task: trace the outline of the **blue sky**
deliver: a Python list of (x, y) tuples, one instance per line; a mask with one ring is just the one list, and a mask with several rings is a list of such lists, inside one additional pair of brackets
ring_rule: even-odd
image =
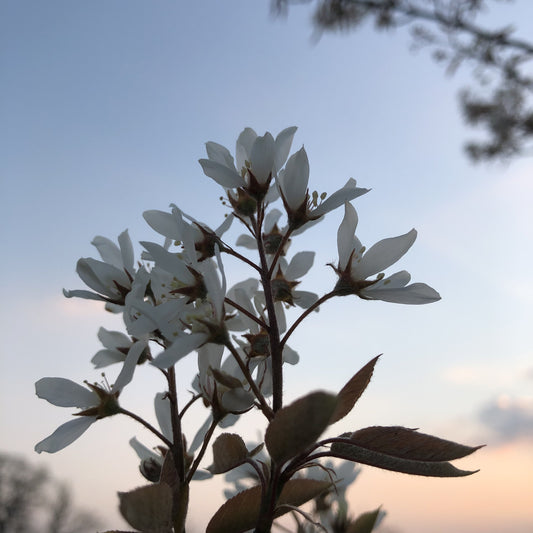
[[(287, 19), (272, 19), (268, 3), (232, 0), (193, 2), (5, 0), (0, 7), (0, 115), (1, 236), (4, 254), (0, 267), (3, 280), (1, 386), (2, 450), (17, 452), (51, 469), (58, 478), (71, 478), (77, 498), (100, 513), (109, 528), (120, 526), (114, 493), (143, 483), (127, 441), (133, 435), (148, 437), (126, 420), (104, 420), (69, 448), (53, 456), (35, 456), (33, 446), (70, 415), (34, 397), (33, 383), (42, 376), (61, 376), (76, 380), (100, 378), (88, 361), (99, 348), (96, 333), (100, 325), (120, 330), (120, 322), (91, 302), (63, 299), (61, 288), (82, 288), (74, 270), (77, 259), (95, 254), (90, 242), (96, 234), (114, 238), (127, 227), (134, 241), (159, 239), (141, 219), (144, 209), (166, 209), (171, 201), (215, 227), (223, 215), (219, 187), (203, 175), (197, 160), (204, 156), (204, 143), (210, 139), (233, 149), (236, 137), (245, 126), (275, 133), (290, 125), (299, 126), (292, 149), (305, 145), (311, 164), (310, 188), (332, 192), (352, 177), (372, 191), (354, 202), (359, 214), (359, 236), (364, 245), (417, 228), (420, 237), (399, 266), (440, 291), (443, 301), (419, 308), (345, 298), (328, 304), (296, 333), (291, 343), (301, 354), (301, 363), (287, 372), (286, 394), (288, 399), (317, 388), (336, 390), (364, 363), (383, 352), (372, 383), (344, 430), (375, 424), (405, 425), (471, 444), (486, 442), (490, 447), (468, 459), (465, 468), (482, 468), (477, 481), (436, 483), (366, 471), (353, 488), (354, 506), (384, 504), (390, 526), (402, 531), (427, 531), (418, 505), (439, 513), (442, 531), (491, 532), (511, 520), (513, 533), (531, 531), (533, 515), (522, 507), (503, 506), (500, 511), (449, 516), (479, 484), (488, 495), (470, 503), (494, 509), (502, 460), (515, 477), (505, 478), (509, 492), (523, 486), (532, 469), (533, 422), (531, 304), (533, 166), (530, 157), (504, 164), (471, 167), (460, 148), (471, 133), (462, 124), (455, 98), (456, 90), (470, 80), (465, 71), (448, 80), (424, 53), (409, 54), (409, 38), (401, 32), (377, 35), (370, 27), (349, 35), (327, 35), (314, 43), (307, 6), (293, 7)], [(326, 263), (336, 260), (336, 230), (343, 215), (339, 210), (294, 242), (294, 250), (317, 249), (316, 265), (302, 288), (324, 293), (335, 280)], [(162, 385), (150, 374), (124, 394), (124, 403), (152, 417), (151, 397)], [(501, 10), (503, 21), (519, 21), (520, 36), (533, 36), (533, 7), (526, 1)], [(179, 363), (185, 389), (196, 365), (193, 359)], [(415, 506), (401, 497), (415, 483), (419, 501)], [(426, 502), (434, 490), (450, 504), (448, 508)], [(194, 504), (190, 514), (202, 528), (201, 516)], [(253, 424), (240, 429), (253, 438)], [(212, 489), (214, 511), (219, 488)]]

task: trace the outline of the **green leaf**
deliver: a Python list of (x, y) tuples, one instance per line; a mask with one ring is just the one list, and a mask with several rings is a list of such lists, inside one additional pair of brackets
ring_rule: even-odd
[(138, 530), (147, 533), (170, 533), (172, 530), (172, 489), (164, 483), (159, 483), (138, 488), (126, 493), (118, 493), (120, 504), (119, 508), (122, 515), (129, 525)]
[[(214, 515), (207, 526), (206, 533), (242, 533), (255, 527), (259, 516), (262, 491), (259, 485), (238, 494), (224, 503)], [(318, 496), (331, 486), (331, 482), (308, 479), (293, 479), (286, 483), (279, 497), (278, 505), (287, 505), (297, 507)], [(281, 507), (275, 511), (276, 518), (292, 510), (288, 507)]]
[(330, 424), (334, 423), (346, 416), (352, 409), (370, 382), (374, 369), (376, 363), (380, 356), (378, 355), (357, 372), (346, 384), (341, 390), (337, 396), (338, 400), (337, 406), (331, 419)]
[(385, 427), (379, 426), (373, 426), (356, 431), (350, 436), (350, 440), (359, 446), (372, 449), (392, 456), (419, 461), (449, 461), (465, 457), (483, 446), (471, 447), (418, 432), (412, 429), (396, 426)]
[[(432, 477), (458, 477), (470, 475), (478, 471), (465, 471), (456, 468), (448, 462), (420, 461), (392, 456), (375, 450), (350, 443), (334, 442), (331, 447), (331, 454), (332, 456), (387, 470), (405, 473), (408, 474)], [(341, 435), (344, 439), (347, 435)]]
[(376, 510), (364, 513), (357, 517), (357, 519), (348, 526), (347, 533), (371, 533), (378, 519), (380, 511), (380, 508), (376, 509)]
[(244, 463), (249, 455), (245, 444), (242, 438), (238, 434), (223, 433), (217, 438), (213, 444), (213, 465), (207, 468), (212, 474), (217, 474), (224, 473)]
[(318, 438), (328, 426), (337, 404), (337, 396), (322, 391), (318, 391), (309, 394), (284, 407), (277, 412), (267, 428), (265, 436), (265, 443), (270, 455), (274, 461), (281, 464), (302, 452), (316, 442)]

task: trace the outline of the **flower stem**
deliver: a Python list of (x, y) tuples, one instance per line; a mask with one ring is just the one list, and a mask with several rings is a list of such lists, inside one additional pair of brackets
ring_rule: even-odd
[(242, 360), (239, 354), (233, 345), (229, 340), (226, 345), (226, 346), (230, 351), (235, 359), (252, 390), (260, 405), (262, 411), (269, 421), (273, 418), (274, 414), (254, 380), (249, 370), (245, 364)]
[(139, 416), (132, 412), (120, 407), (119, 413), (128, 416), (141, 424), (145, 427), (160, 439), (169, 449), (172, 447), (172, 443), (166, 437), (150, 424), (143, 419)]
[(217, 418), (214, 418), (204, 438), (202, 446), (196, 458), (188, 472), (186, 480), (188, 484), (191, 481), (194, 474), (198, 468), (199, 464), (203, 457), (207, 449), (208, 445), (213, 433), (217, 426), (219, 421)]
[(292, 325), (284, 336), (280, 343), (282, 347), (283, 347), (288, 339), (301, 322), (312, 312), (316, 309), (322, 304), (331, 298), (337, 295), (337, 292), (334, 290), (324, 295), (303, 312)]

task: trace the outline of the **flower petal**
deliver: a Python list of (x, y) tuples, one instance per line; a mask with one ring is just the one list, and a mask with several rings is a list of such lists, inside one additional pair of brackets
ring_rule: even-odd
[(314, 262), (315, 252), (307, 251), (303, 251), (295, 254), (284, 273), (285, 277), (289, 280), (295, 280), (306, 275), (311, 268)]
[(173, 365), (186, 355), (200, 347), (203, 343), (207, 341), (207, 334), (199, 331), (198, 333), (186, 334), (181, 335), (173, 342), (171, 346), (155, 357), (151, 364), (159, 368), (164, 369), (168, 368)]
[(133, 276), (134, 270), (134, 255), (133, 246), (131, 240), (129, 236), (128, 230), (126, 230), (120, 234), (118, 238), (118, 241), (120, 248), (122, 267), (123, 268)]
[(205, 174), (212, 179), (225, 188), (232, 188), (241, 187), (245, 185), (243, 178), (233, 169), (231, 169), (220, 163), (206, 159), (200, 159), (199, 162)]
[(416, 230), (412, 229), (411, 231), (403, 235), (397, 237), (384, 239), (372, 246), (369, 250), (365, 252), (360, 262), (353, 265), (352, 274), (355, 279), (365, 279), (369, 276), (379, 273), (398, 261), (409, 249), (415, 241), (417, 236)]
[(181, 235), (176, 217), (172, 214), (157, 210), (148, 210), (143, 213), (143, 217), (150, 227), (162, 235), (176, 241), (181, 240)]
[(309, 161), (305, 150), (303, 147), (291, 156), (288, 161), (283, 172), (279, 173), (278, 183), (285, 199), (288, 205), (291, 209), (296, 210), (304, 202), (307, 193), (309, 177)]
[(288, 157), (292, 143), (294, 135), (298, 127), (288, 127), (278, 134), (275, 141), (275, 150), (274, 171), (277, 175), (277, 172), (282, 168), (286, 161)]
[(54, 405), (62, 407), (76, 407), (82, 409), (97, 405), (99, 401), (97, 395), (92, 391), (68, 379), (56, 377), (46, 377), (38, 380), (35, 384), (36, 395), (40, 398), (46, 400)]
[(154, 405), (156, 417), (160, 428), (163, 434), (169, 441), (173, 442), (173, 435), (171, 417), (171, 410), (169, 398), (167, 393), (157, 393), (154, 400)]
[(375, 300), (380, 300), (388, 302), (412, 305), (420, 305), (434, 302), (441, 299), (439, 293), (424, 283), (416, 283), (397, 289), (379, 288), (372, 290), (372, 286), (361, 291), (367, 298)]
[(274, 151), (275, 147), (274, 140), (271, 134), (268, 131), (264, 136), (258, 137), (255, 140), (252, 147), (250, 156), (251, 170), (258, 182), (264, 185), (271, 174), (274, 163)]
[(345, 185), (330, 196), (309, 214), (311, 218), (319, 217), (335, 209), (346, 202), (348, 202), (370, 191), (367, 189), (356, 187), (356, 181), (352, 178), (350, 178)]
[(146, 347), (146, 341), (137, 341), (130, 347), (122, 368), (115, 382), (112, 387), (112, 392), (120, 392), (126, 385), (130, 383), (133, 377), (136, 366), (142, 353)]
[(245, 168), (245, 162), (250, 160), (250, 156), (253, 144), (257, 136), (256, 132), (252, 128), (246, 127), (240, 134), (236, 142), (236, 168), (239, 173), (244, 166)]
[(358, 221), (357, 213), (354, 207), (349, 202), (345, 202), (345, 214), (337, 232), (337, 244), (339, 260), (338, 266), (342, 271), (346, 268), (349, 258), (353, 251), (356, 244), (354, 236)]
[(90, 417), (82, 416), (68, 422), (60, 426), (49, 436), (37, 444), (34, 449), (38, 453), (44, 452), (53, 453), (59, 451), (69, 445), (77, 439), (96, 421), (96, 417)]
[(206, 143), (206, 151), (209, 159), (217, 162), (222, 164), (231, 169), (235, 169), (234, 160), (228, 149), (222, 145), (211, 141)]

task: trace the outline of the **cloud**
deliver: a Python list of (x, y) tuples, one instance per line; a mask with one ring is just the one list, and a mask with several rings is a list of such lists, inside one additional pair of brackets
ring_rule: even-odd
[(502, 395), (486, 404), (479, 412), (479, 421), (489, 430), (499, 443), (508, 442), (524, 438), (529, 438), (533, 439), (533, 397), (514, 398), (507, 395)]

